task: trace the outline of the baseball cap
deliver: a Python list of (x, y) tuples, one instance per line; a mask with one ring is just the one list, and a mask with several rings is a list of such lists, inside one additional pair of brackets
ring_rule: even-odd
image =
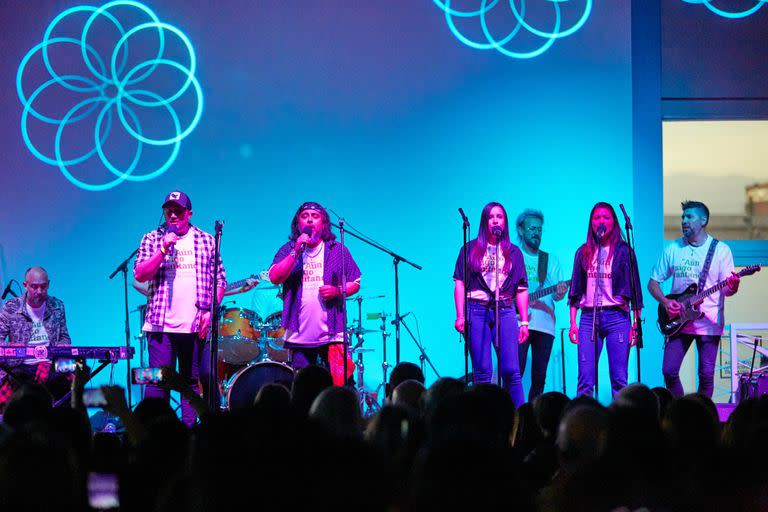
[(163, 207), (167, 206), (169, 203), (173, 203), (179, 206), (188, 210), (192, 209), (191, 201), (187, 194), (183, 192), (179, 191), (171, 191), (165, 198), (163, 205)]

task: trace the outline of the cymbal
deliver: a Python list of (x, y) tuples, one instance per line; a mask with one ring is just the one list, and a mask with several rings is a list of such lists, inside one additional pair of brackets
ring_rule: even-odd
[(358, 353), (367, 353), (375, 351), (375, 349), (373, 348), (364, 348), (360, 347), (362, 348), (356, 348), (351, 350), (351, 353), (355, 354)]
[(253, 290), (258, 291), (263, 290), (267, 290), (280, 288), (280, 285), (273, 285), (261, 286), (257, 285), (257, 286), (253, 288)]
[(374, 299), (385, 298), (386, 296), (385, 295), (367, 296), (362, 296), (354, 295), (356, 296), (346, 297), (348, 298), (345, 300), (351, 301), (361, 301), (365, 300)]

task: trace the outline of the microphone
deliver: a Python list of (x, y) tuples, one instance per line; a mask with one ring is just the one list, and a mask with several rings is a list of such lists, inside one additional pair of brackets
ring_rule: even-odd
[(624, 205), (620, 203), (620, 208), (624, 216), (627, 229), (633, 229), (631, 224), (630, 219), (625, 209)]
[(493, 226), (491, 229), (492, 234), (496, 237), (501, 237), (502, 233), (502, 228), (499, 226)]
[(600, 224), (597, 228), (597, 236), (598, 240), (602, 240), (602, 239), (605, 234), (607, 228), (604, 224)]
[(11, 288), (12, 283), (16, 280), (12, 279), (8, 282), (8, 283), (3, 292), (1, 298), (0, 296), (0, 300), (5, 300), (6, 298), (9, 294), (13, 295), (14, 298), (18, 297), (18, 296)]
[(458, 210), (463, 220), (463, 222), (464, 226), (469, 227), (469, 221), (461, 207), (459, 207)]
[[(301, 233), (307, 235), (311, 237), (313, 233), (313, 229), (309, 226), (305, 226), (302, 230)], [(302, 242), (301, 246), (301, 250), (304, 250), (306, 246), (307, 242)]]

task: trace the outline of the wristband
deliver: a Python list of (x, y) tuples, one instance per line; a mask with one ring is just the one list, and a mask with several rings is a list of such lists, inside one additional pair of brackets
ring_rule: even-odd
[(297, 258), (298, 254), (293, 248), (289, 253), (289, 256), (293, 257), (295, 259)]
[(161, 244), (160, 250), (163, 255), (165, 255), (167, 252), (164, 246)]
[(529, 325), (529, 321), (521, 321), (520, 324), (522, 326), (527, 326)]

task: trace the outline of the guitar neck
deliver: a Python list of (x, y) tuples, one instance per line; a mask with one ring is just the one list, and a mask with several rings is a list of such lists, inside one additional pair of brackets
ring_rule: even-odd
[(239, 288), (245, 286), (250, 278), (245, 278), (247, 279), (242, 279), (228, 284), (226, 288), (227, 291)]
[[(726, 279), (699, 293), (690, 298), (688, 302), (697, 303), (699, 302), (708, 296), (720, 290), (727, 285), (727, 279)], [(760, 270), (760, 265), (752, 265), (735, 274), (740, 278), (746, 276), (751, 275)]]
[(268, 270), (263, 270), (258, 275), (254, 274), (248, 277), (228, 284), (225, 291), (229, 291), (240, 288), (247, 285), (249, 280), (254, 280), (263, 281), (268, 280)]
[(536, 300), (551, 294), (555, 292), (557, 288), (560, 283), (544, 288), (542, 288), (530, 293), (529, 294), (529, 300)]

